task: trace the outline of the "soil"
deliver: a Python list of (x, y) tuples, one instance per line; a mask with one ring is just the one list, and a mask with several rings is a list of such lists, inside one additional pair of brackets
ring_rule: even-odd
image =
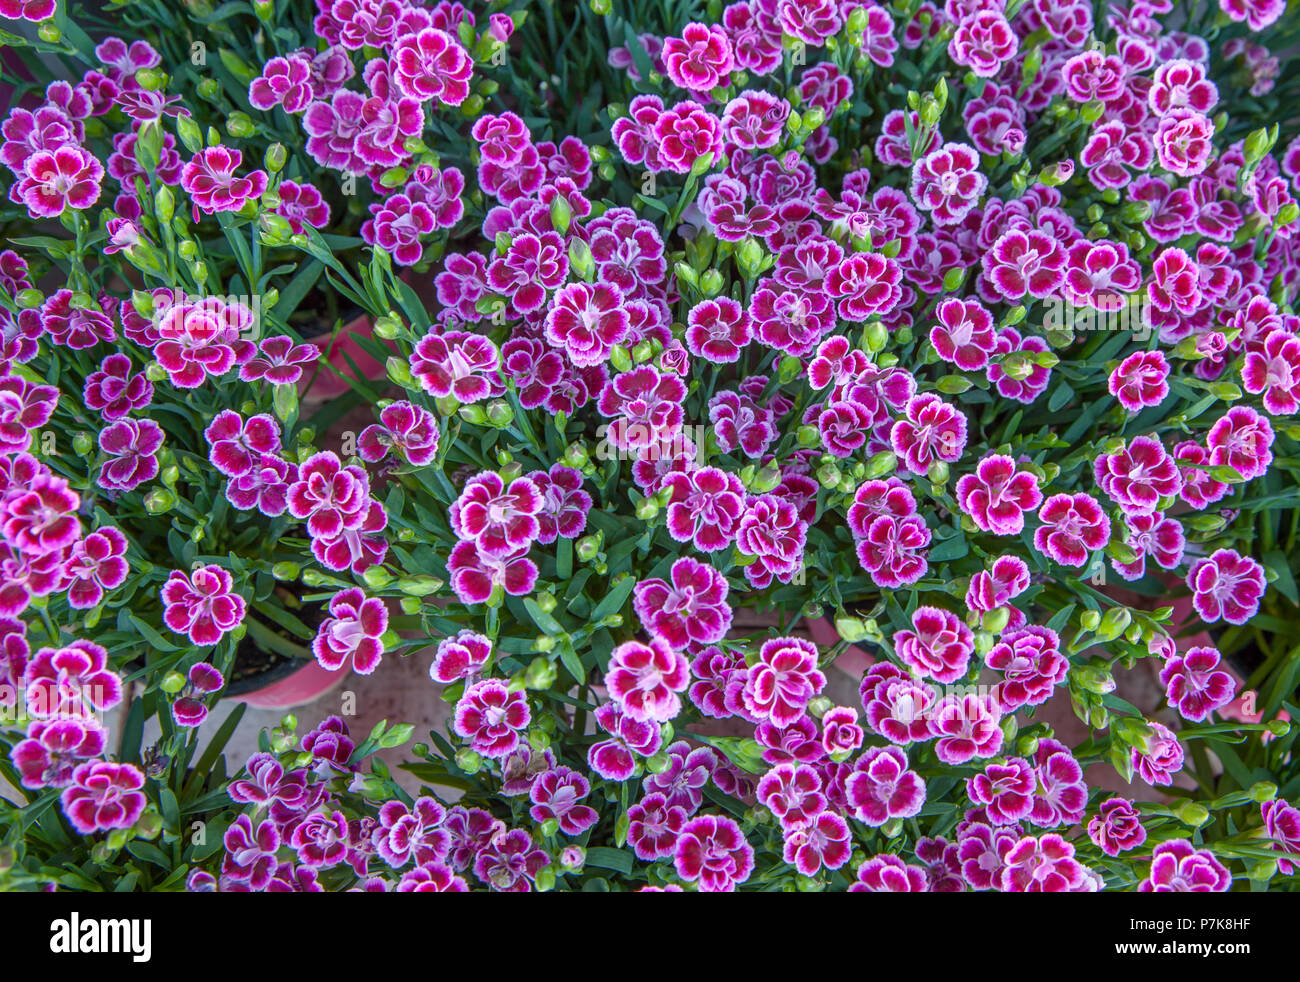
[[(237, 647), (235, 660), (224, 696), (246, 695), (281, 680), (304, 666), (306, 661), (262, 648), (251, 634), (246, 634)], [(315, 629), (326, 617), (324, 605), (312, 604), (294, 612), (308, 627)], [(300, 645), (303, 640), (295, 637), (279, 625), (250, 609), (248, 616), (256, 619), (264, 626), (278, 635)]]

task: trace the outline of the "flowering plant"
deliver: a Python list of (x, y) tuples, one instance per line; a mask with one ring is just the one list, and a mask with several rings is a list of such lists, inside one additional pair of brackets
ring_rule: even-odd
[[(298, 738), (287, 719), (229, 784), (221, 854), (188, 855), (190, 890), (546, 890), (1155, 891), (1293, 887), (1300, 837), (1290, 727), (1299, 654), (1288, 625), (1259, 624), (1281, 645), (1250, 708), (1211, 631), (1258, 623), (1261, 603), (1290, 576), (1282, 550), (1256, 548), (1256, 527), (1295, 518), (1298, 150), (1271, 120), (1294, 86), (1277, 61), (1295, 33), (1271, 0), (1230, 0), (1174, 12), (1170, 4), (754, 0), (682, 10), (648, 33), (635, 4), (594, 3), (556, 45), (552, 4), (480, 51), (456, 4), (320, 2), (316, 46), (370, 47), (360, 90), (304, 115), (308, 154), (324, 167), (374, 179), (369, 259), (347, 256), (310, 224), (283, 238), (374, 319), (366, 350), (387, 365), (387, 392), (355, 381), (376, 416), (350, 447), (282, 434), (287, 514), (303, 524), (304, 601), (328, 603), (311, 648), (321, 665), (370, 675), (386, 657), (427, 657), (433, 692), (454, 706), (449, 730), (416, 745), (403, 783), (372, 753), (407, 741), (411, 728), (382, 724), (364, 738), (333, 715)], [(596, 49), (609, 64), (574, 55), (564, 81), (606, 94), (601, 131), (576, 137), (562, 114), (520, 115), (548, 97), (529, 77), (557, 56)], [(198, 209), (230, 194), (228, 148), (187, 143), (204, 174), (183, 188)], [(50, 504), (5, 505), (13, 547), (41, 552)], [(173, 573), (161, 599), (181, 610), (230, 584), (210, 570)], [(81, 803), (120, 774), (78, 777), (63, 814), (100, 831)], [(268, 62), (248, 93), (290, 100), (293, 69)], [(1118, 683), (1151, 664), (1160, 702), (1137, 706)], [(380, 101), (391, 143), (339, 120)], [(430, 304), (408, 274), (435, 257)]]

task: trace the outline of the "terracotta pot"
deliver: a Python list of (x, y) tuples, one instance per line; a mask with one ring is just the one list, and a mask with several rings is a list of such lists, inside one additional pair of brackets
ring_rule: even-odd
[(243, 702), (252, 707), (264, 709), (289, 709), (315, 700), (342, 682), (350, 673), (349, 665), (334, 671), (323, 668), (314, 659), (304, 662), (300, 667), (262, 687), (249, 692), (230, 696), (231, 701)]
[[(316, 345), (322, 350), (323, 358), (336, 368), (342, 375), (357, 381), (380, 381), (387, 378), (386, 366), (366, 352), (358, 342), (358, 338), (373, 338), (370, 317), (362, 314), (345, 324), (336, 335), (330, 331), (305, 340)], [(316, 404), (340, 397), (350, 391), (347, 381), (322, 366), (312, 379), (313, 371), (306, 371), (299, 385), (299, 393), (303, 403)], [(359, 378), (348, 358), (361, 373)], [(388, 342), (394, 354), (398, 351)]]
[[(860, 678), (875, 663), (875, 658), (856, 645), (851, 645), (836, 658), (834, 666), (854, 678)], [(842, 641), (831, 620), (824, 618), (806, 618), (805, 622), (814, 641), (822, 649), (832, 647)]]

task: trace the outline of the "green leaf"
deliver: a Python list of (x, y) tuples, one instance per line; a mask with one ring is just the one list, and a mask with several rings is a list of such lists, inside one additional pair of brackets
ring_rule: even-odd
[(634, 577), (629, 576), (612, 588), (608, 594), (597, 604), (590, 616), (591, 621), (598, 622), (621, 609), (623, 604), (634, 588), (636, 581)]
[(631, 873), (633, 866), (633, 859), (631, 854), (622, 850), (605, 847), (592, 847), (587, 850), (586, 861), (587, 866), (614, 871), (626, 875)]

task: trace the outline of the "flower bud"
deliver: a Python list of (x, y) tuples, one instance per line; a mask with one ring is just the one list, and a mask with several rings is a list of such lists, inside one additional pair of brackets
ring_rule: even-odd
[(477, 773), (482, 768), (482, 758), (478, 753), (470, 749), (466, 748), (459, 751), (455, 756), (455, 762), (457, 767), (463, 772), (470, 775)]
[(720, 272), (714, 268), (710, 268), (704, 272), (700, 279), (700, 287), (705, 296), (710, 298), (716, 296), (722, 291), (724, 284), (723, 278)]
[(292, 581), (297, 579), (299, 575), (301, 567), (297, 563), (285, 561), (275, 563), (272, 567), (271, 571), (274, 578), (281, 581)]
[(240, 139), (245, 139), (255, 134), (256, 128), (251, 118), (240, 110), (229, 114), (226, 120), (226, 129), (230, 136)]
[(547, 658), (539, 656), (531, 661), (525, 673), (525, 684), (529, 689), (538, 690), (545, 690), (550, 688), (556, 680), (558, 672), (555, 666)]
[(1099, 612), (1094, 610), (1085, 610), (1080, 616), (1080, 623), (1083, 629), (1090, 632), (1095, 631), (1100, 624), (1101, 620), (1101, 616)]
[(373, 590), (383, 589), (390, 585), (394, 579), (393, 574), (383, 566), (374, 565), (367, 568), (360, 576), (367, 587)]
[(631, 371), (633, 364), (630, 353), (627, 348), (622, 345), (614, 345), (611, 349), (609, 360), (616, 370), (621, 373)]
[(159, 688), (164, 692), (173, 695), (177, 694), (185, 687), (186, 681), (186, 676), (176, 671), (173, 671), (166, 674), (159, 684)]
[(581, 239), (575, 238), (569, 243), (569, 262), (572, 270), (576, 276), (586, 282), (592, 282), (595, 277), (595, 262), (589, 245)]
[(1173, 811), (1184, 824), (1192, 828), (1198, 828), (1206, 823), (1210, 817), (1210, 812), (1203, 804), (1189, 799), (1185, 799), (1173, 807)]

